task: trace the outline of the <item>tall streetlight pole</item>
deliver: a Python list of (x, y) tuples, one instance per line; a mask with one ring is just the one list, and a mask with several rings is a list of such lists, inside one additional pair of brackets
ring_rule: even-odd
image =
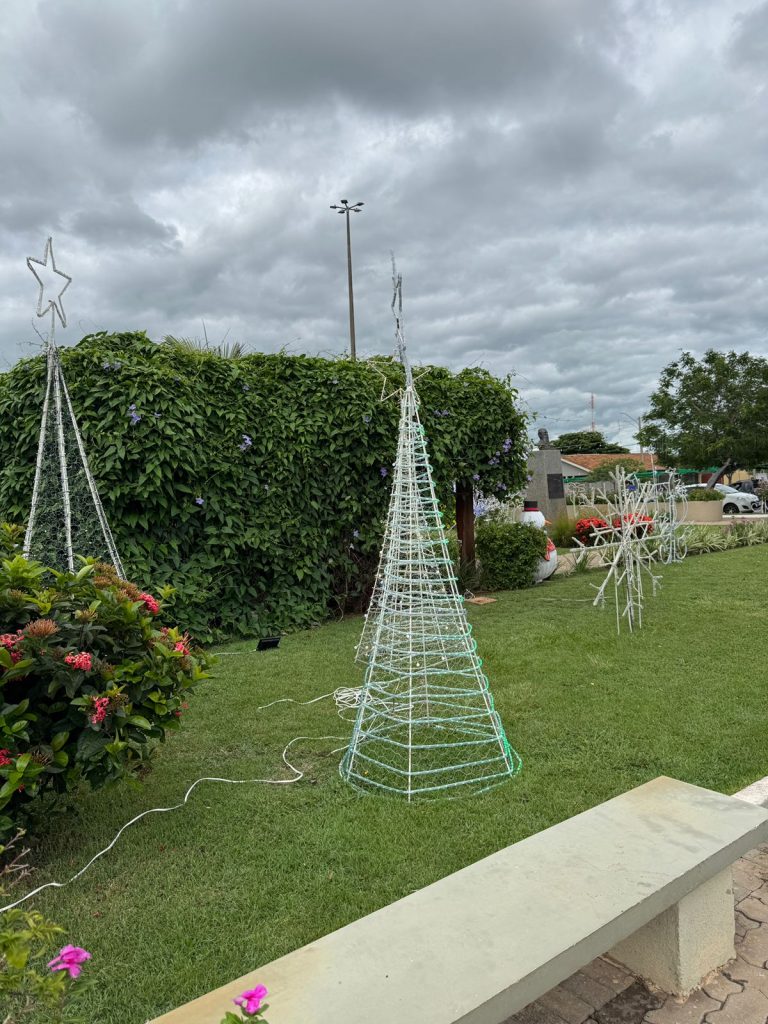
[[(638, 434), (642, 431), (642, 428), (644, 416), (633, 417), (623, 411), (618, 414), (624, 417), (632, 423), (637, 425), (638, 430)], [(643, 445), (639, 440), (639, 436), (635, 435), (640, 447), (640, 453), (643, 454)]]
[(340, 199), (340, 205), (331, 205), (331, 209), (346, 215), (346, 229), (348, 276), (349, 314), (350, 344), (350, 357), (352, 361), (356, 360), (354, 309), (352, 274), (351, 249), (350, 223), (349, 216), (350, 212), (359, 213), (364, 203), (358, 202), (350, 205), (346, 199)]

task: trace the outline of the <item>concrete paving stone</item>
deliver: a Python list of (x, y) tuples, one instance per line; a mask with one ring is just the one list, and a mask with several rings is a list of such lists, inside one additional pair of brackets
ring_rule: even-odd
[(758, 848), (744, 855), (741, 861), (746, 860), (757, 866), (764, 879), (768, 880), (768, 853)]
[(744, 960), (757, 967), (764, 967), (768, 961), (768, 926), (761, 925), (749, 931), (739, 945), (738, 953)]
[(721, 1009), (708, 1013), (705, 1019), (706, 1024), (765, 1024), (768, 1017), (768, 998), (756, 988), (747, 986), (741, 993), (733, 994), (729, 996)]
[(730, 980), (755, 989), (768, 996), (768, 972), (749, 963), (739, 955), (735, 960), (728, 964), (723, 970), (724, 975)]
[(737, 903), (765, 884), (765, 880), (760, 877), (756, 872), (741, 866), (744, 862), (740, 862), (733, 866), (733, 886), (735, 898)]
[(577, 973), (564, 981), (561, 986), (588, 1004), (592, 1010), (598, 1009), (615, 997), (616, 993), (610, 988), (591, 977), (581, 973)]
[(557, 1014), (568, 1024), (583, 1024), (592, 1014), (595, 1007), (561, 986), (558, 986), (539, 998), (538, 1002), (547, 1009)]
[(737, 913), (743, 915), (750, 920), (764, 924), (768, 924), (768, 906), (759, 899), (754, 897), (748, 897), (739, 903), (737, 909)]
[(599, 957), (581, 969), (581, 973), (585, 974), (609, 988), (617, 994), (625, 990), (635, 979), (626, 969), (602, 957)]
[(537, 1001), (536, 1001), (515, 1014), (506, 1021), (505, 1024), (564, 1024), (563, 1019), (557, 1014), (545, 1008)]
[(596, 1024), (642, 1024), (643, 1019), (649, 1011), (657, 1009), (663, 1005), (664, 998), (651, 993), (642, 982), (638, 980), (600, 1009), (595, 1012), (594, 1017)]
[(703, 991), (711, 998), (723, 1003), (728, 996), (741, 990), (743, 986), (736, 982), (729, 979), (722, 973), (718, 973), (704, 983), (702, 986)]
[(742, 904), (749, 903), (755, 903), (759, 906), (763, 906), (766, 911), (768, 911), (768, 907), (765, 907), (758, 899), (757, 901), (749, 897), (739, 904), (739, 908), (735, 912), (735, 920), (736, 926), (747, 932), (752, 930), (761, 926), (761, 921), (753, 919), (744, 914), (741, 910)]
[(673, 998), (668, 998), (662, 1007), (647, 1014), (644, 1020), (647, 1024), (701, 1024), (707, 1013), (721, 1008), (721, 1002), (711, 998), (700, 990), (695, 992), (684, 1002), (680, 1002)]
[[(752, 891), (752, 893), (747, 895), (760, 900), (768, 905), (768, 883), (762, 883), (764, 884), (757, 889)], [(737, 900), (737, 905), (743, 900)]]

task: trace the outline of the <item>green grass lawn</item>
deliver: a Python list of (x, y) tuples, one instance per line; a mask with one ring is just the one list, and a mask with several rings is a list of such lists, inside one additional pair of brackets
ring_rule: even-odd
[(697, 557), (665, 570), (662, 593), (648, 602), (644, 630), (617, 638), (612, 608), (600, 613), (590, 605), (594, 573), (557, 579), (537, 589), (498, 595), (498, 603), (468, 608), (499, 711), (525, 767), (519, 777), (479, 798), (409, 806), (390, 797), (361, 796), (339, 780), (337, 752), (352, 728), (338, 719), (332, 700), (304, 708), (283, 704), (257, 714), (256, 706), (285, 695), (304, 700), (362, 679), (352, 655), (363, 620), (354, 618), (284, 638), (279, 650), (252, 654), (248, 642), (228, 647), (214, 679), (200, 686), (182, 730), (162, 750), (143, 788), (85, 795), (76, 814), (51, 820), (51, 836), (37, 854), (34, 884), (69, 876), (107, 842), (123, 822), (144, 808), (178, 802), (188, 784), (199, 776), (282, 777), (280, 755), (287, 741), (297, 735), (312, 737), (295, 746), (295, 761), (308, 775), (295, 786), (205, 784), (197, 789), (184, 810), (146, 818), (122, 837), (118, 846), (71, 887), (35, 897), (34, 905), (66, 928), (68, 940), (94, 953), (87, 971), (98, 980), (83, 1016), (100, 1024), (139, 1024), (492, 852), (663, 773), (728, 793), (768, 773), (764, 665), (768, 549), (761, 547)]

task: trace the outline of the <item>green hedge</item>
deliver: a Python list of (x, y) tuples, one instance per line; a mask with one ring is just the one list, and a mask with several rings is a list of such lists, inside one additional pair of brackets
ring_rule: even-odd
[(479, 561), (480, 581), (484, 590), (518, 589), (530, 586), (534, 583), (537, 567), (546, 552), (548, 538), (545, 531), (531, 524), (510, 523), (497, 519), (490, 519), (482, 522), (478, 527), (476, 535), (476, 548)]
[[(100, 334), (85, 337), (76, 347), (62, 351), (62, 361), (95, 476), (129, 577), (149, 586), (175, 585), (177, 617), (201, 640), (300, 627), (322, 619), (333, 609), (363, 606), (375, 571), (397, 434), (397, 399), (379, 400), (402, 382), (402, 369), (389, 358), (355, 362), (263, 353), (234, 358), (153, 342), (143, 334)], [(477, 368), (454, 372), (427, 366), (417, 382), (439, 497), (449, 506), (453, 481), (470, 478), (486, 494), (500, 494), (524, 486), (527, 427), (511, 384)], [(0, 378), (0, 515), (15, 522), (25, 520), (31, 496), (45, 369), (43, 356), (24, 360)]]

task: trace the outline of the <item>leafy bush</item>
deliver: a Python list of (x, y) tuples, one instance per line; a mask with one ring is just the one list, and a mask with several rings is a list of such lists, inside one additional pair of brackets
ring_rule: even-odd
[(608, 524), (606, 520), (602, 518), (592, 516), (580, 519), (575, 523), (574, 530), (574, 537), (582, 544), (586, 546), (592, 546), (596, 540), (595, 530), (605, 528)]
[(479, 563), (480, 577), (483, 588), (488, 590), (517, 589), (533, 585), (538, 565), (546, 553), (547, 537), (546, 532), (531, 524), (511, 523), (499, 520), (491, 519), (482, 522), (476, 533), (476, 547)]
[(768, 522), (761, 520), (754, 522), (732, 523), (725, 527), (702, 525), (692, 525), (684, 527), (684, 533), (688, 554), (698, 554), (768, 543)]
[[(99, 490), (129, 576), (157, 589), (170, 581), (176, 586), (179, 617), (201, 641), (236, 634), (270, 633), (311, 624), (337, 608), (364, 605), (375, 574), (396, 444), (399, 411), (396, 399), (381, 402), (382, 384), (390, 394), (403, 384), (402, 368), (390, 359), (334, 360), (277, 354), (227, 358), (225, 354), (154, 343), (143, 334), (100, 334), (85, 337), (77, 346), (63, 350), (62, 361)], [(453, 499), (453, 481), (472, 480), (485, 495), (519, 490), (525, 483), (527, 438), (525, 415), (516, 407), (516, 389), (477, 367), (455, 373), (429, 366), (417, 384), (438, 495), (446, 507)], [(0, 378), (0, 513), (16, 522), (26, 518), (31, 497), (46, 360), (40, 356), (22, 361)]]
[(556, 547), (569, 547), (573, 546), (576, 526), (576, 522), (567, 515), (562, 515), (549, 527), (549, 535)]
[[(90, 985), (79, 977), (83, 965), (91, 956), (80, 947), (64, 946), (53, 959), (48, 959), (55, 948), (54, 941), (63, 933), (63, 929), (44, 918), (39, 912), (16, 908), (5, 912), (0, 923), (0, 991), (5, 1024), (13, 1024), (35, 1011), (44, 1011), (44, 1019), (52, 1024), (62, 1024), (73, 1019), (69, 1013)], [(24, 832), (19, 832), (4, 846), (0, 845), (0, 860), (4, 861), (0, 867), (0, 904), (5, 903), (6, 893), (31, 872), (24, 859), (30, 850), (18, 847)]]
[(695, 488), (687, 492), (687, 500), (696, 502), (701, 501), (723, 501), (724, 495), (720, 492), (713, 489), (699, 488)]
[(155, 745), (166, 738), (167, 731), (179, 728), (186, 693), (206, 674), (207, 658), (200, 652), (192, 652), (188, 636), (155, 623), (161, 606), (153, 597), (118, 579), (111, 565), (87, 564), (77, 574), (54, 573), (18, 555), (0, 562), (0, 779), (0, 834), (26, 818), (43, 796), (64, 793), (83, 779), (97, 787), (132, 774), (148, 760)]
[(611, 479), (611, 474), (616, 473), (619, 468), (623, 468), (628, 475), (637, 472), (644, 471), (645, 467), (643, 460), (628, 456), (627, 458), (611, 459), (607, 459), (602, 461), (588, 474), (580, 479), (585, 482), (609, 482)]

